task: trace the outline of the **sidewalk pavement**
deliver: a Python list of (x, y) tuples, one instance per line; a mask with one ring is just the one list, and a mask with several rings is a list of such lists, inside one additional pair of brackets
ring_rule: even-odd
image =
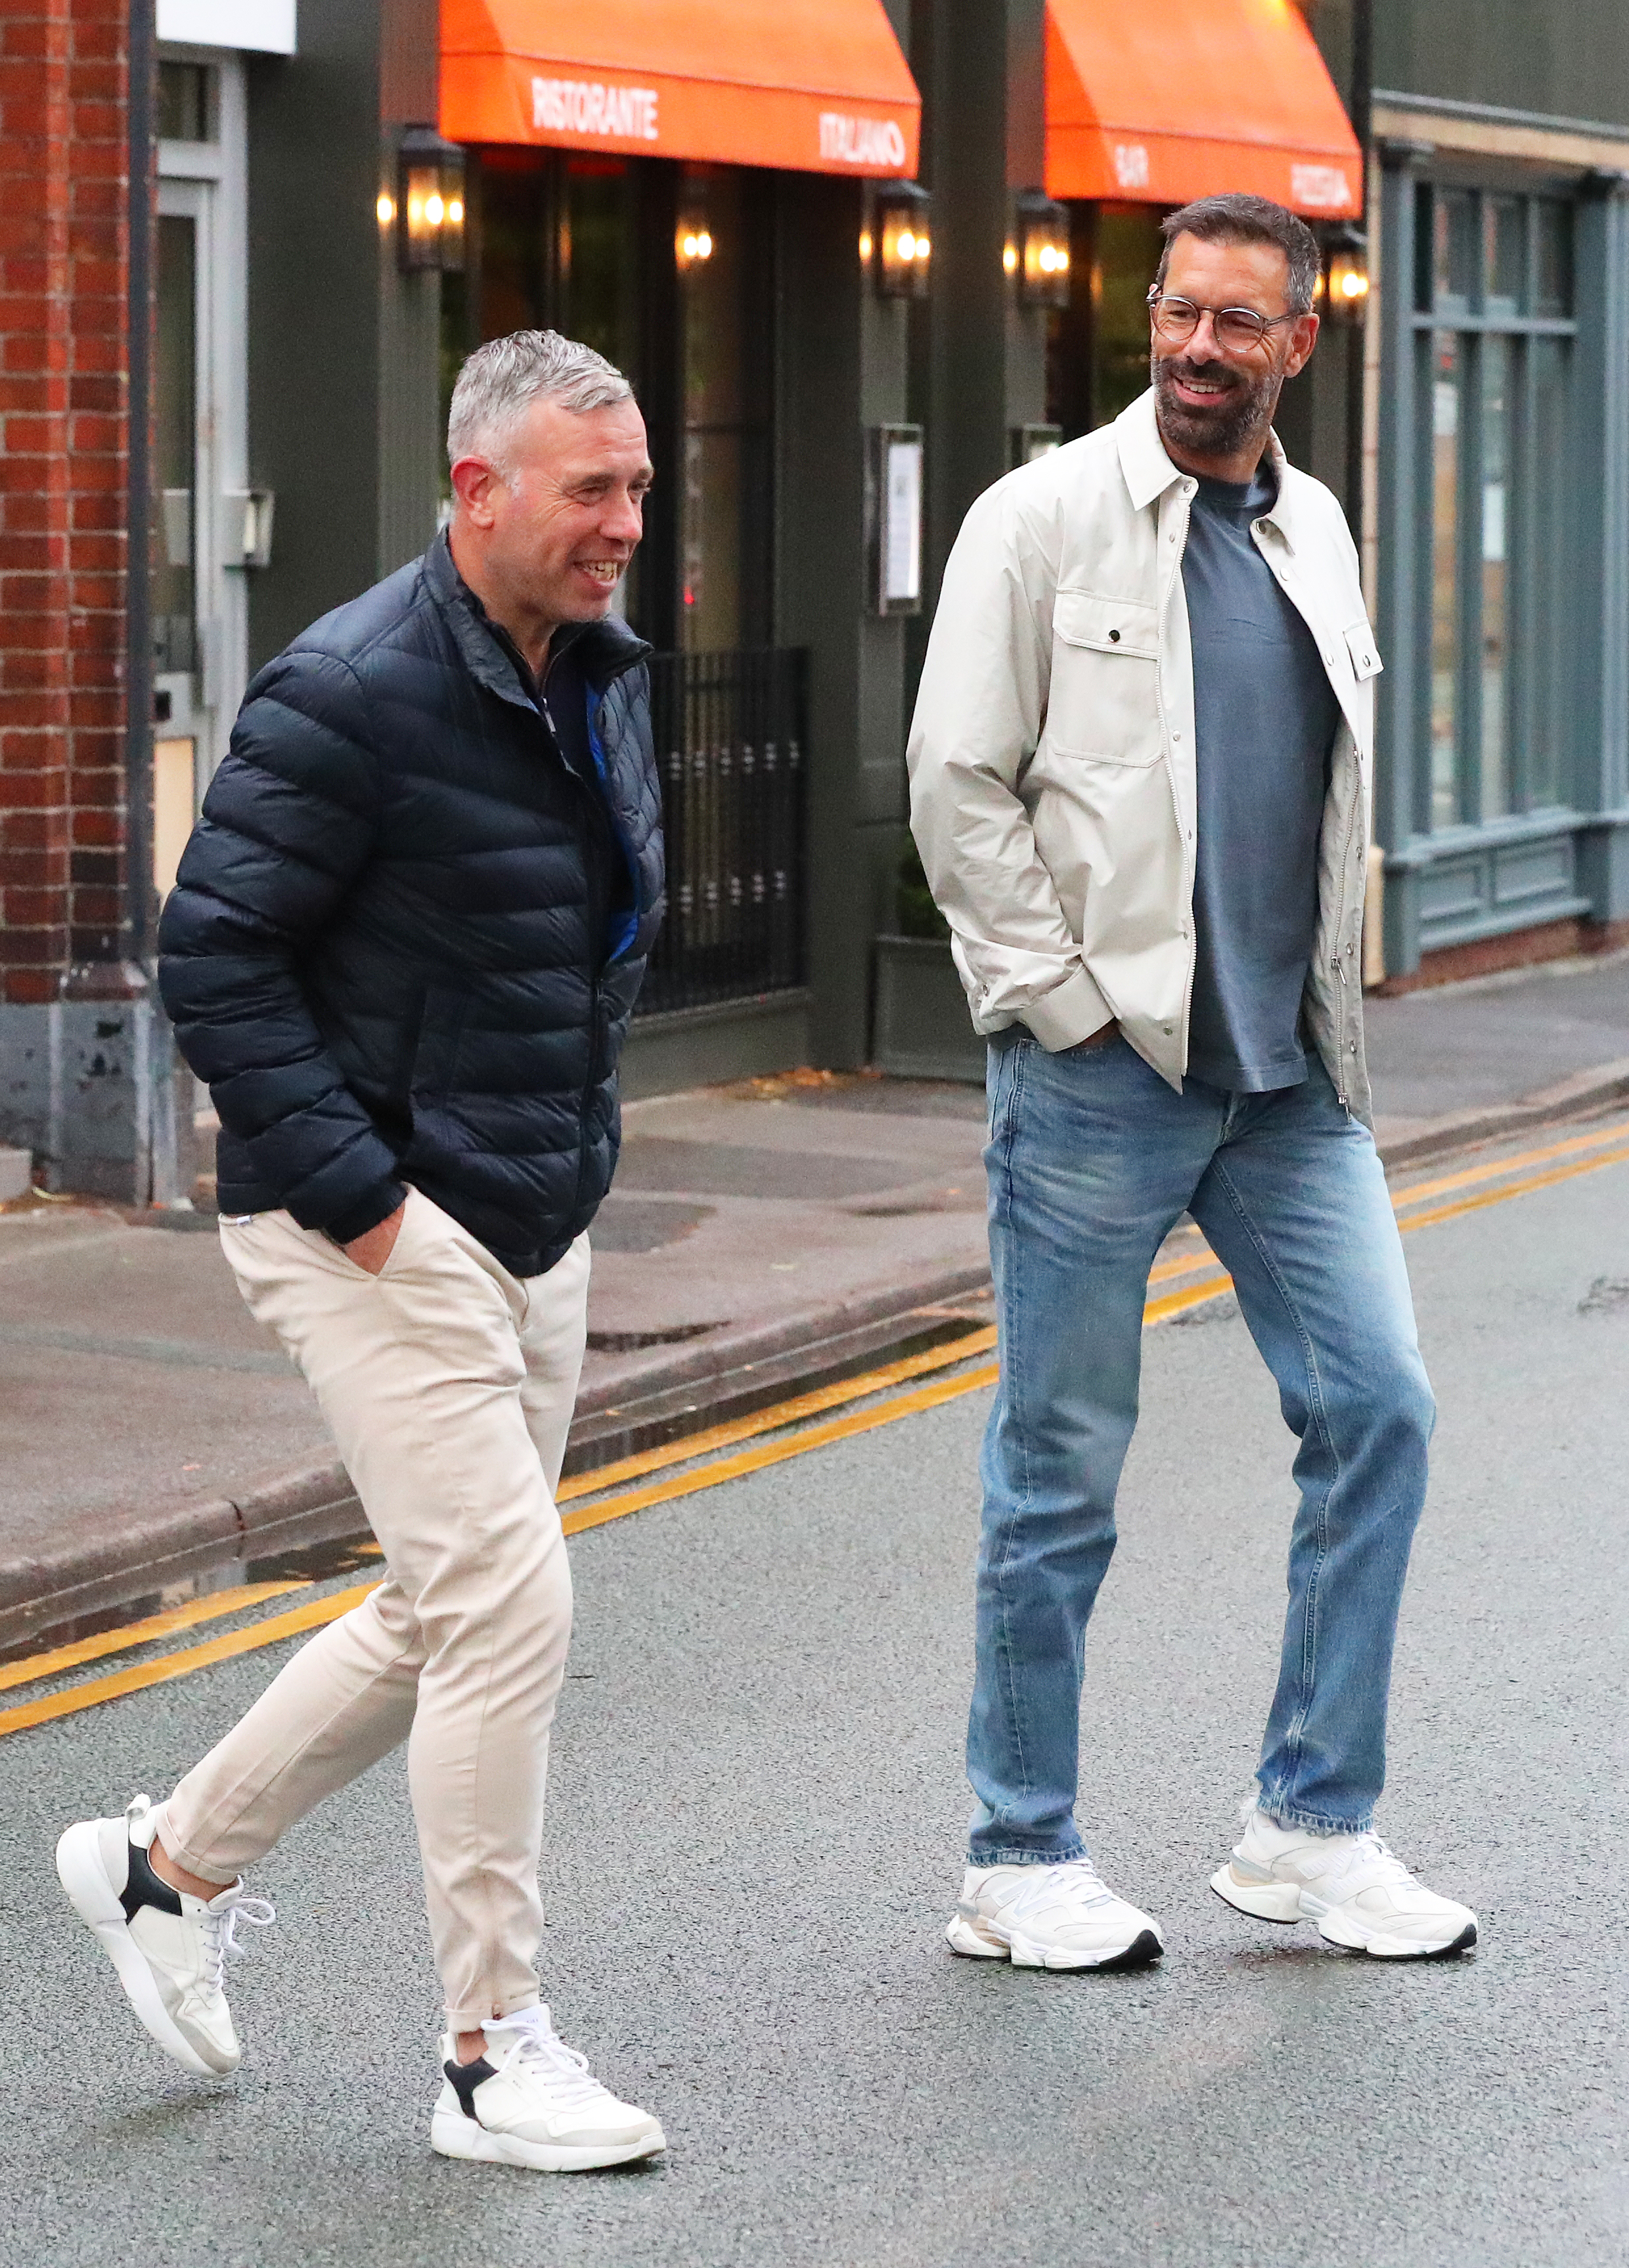
[[(969, 1086), (806, 1071), (627, 1105), (621, 1168), (595, 1227), (590, 1347), (569, 1468), (581, 1469), (962, 1331), (988, 1316), (980, 1091)], [(132, 1216), (87, 1203), (26, 1203), (0, 1211), (0, 1650), (133, 1602), (239, 1578), (239, 1569), (360, 1528), (359, 1512), (306, 1389), (242, 1307), (205, 1214)], [(1629, 954), (1370, 1002), (1369, 1028), (1382, 1152), (1397, 1166), (1629, 1096)]]

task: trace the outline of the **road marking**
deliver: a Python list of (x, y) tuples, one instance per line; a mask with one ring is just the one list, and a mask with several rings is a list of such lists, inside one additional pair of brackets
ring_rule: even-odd
[[(562, 1517), (566, 1534), (580, 1533), (663, 1502), (679, 1499), (939, 1406), (996, 1382), (997, 1366), (991, 1363), (890, 1398), (848, 1415), (708, 1462), (661, 1482), (611, 1496)], [(0, 1736), (70, 1715), (328, 1624), (348, 1612), (378, 1587), (363, 1583), (171, 1655), (162, 1656), (0, 1713)], [(1437, 1191), (1485, 1181), (1544, 1159), (1567, 1156), (1568, 1163), (1399, 1219), (1403, 1234), (1479, 1211), (1616, 1164), (1629, 1163), (1629, 1145), (1609, 1151), (1605, 1145), (1629, 1138), (1629, 1121), (1611, 1129), (1398, 1192), (1393, 1204), (1406, 1207)], [(796, 1424), (795, 1410), (876, 1391), (865, 1382), (965, 1362), (974, 1351), (994, 1344), (993, 1329), (758, 1413), (754, 1416), (578, 1479), (604, 1488), (608, 1476), (705, 1454), (703, 1444)], [(1231, 1278), (1219, 1272), (1145, 1304), (1145, 1328), (1222, 1296), (1232, 1288)], [(109, 1652), (143, 1641), (128, 1632), (103, 1634)], [(195, 1604), (219, 1611), (221, 1595)]]
[(370, 1583), (312, 1601), (284, 1613), (216, 1637), (195, 1647), (136, 1664), (66, 1690), (0, 1712), (0, 1736), (56, 1719), (159, 1683), (184, 1676), (198, 1669), (330, 1623), (362, 1602), (377, 1585)]
[(1629, 1146), (1609, 1153), (1593, 1156), (1501, 1188), (1484, 1192), (1411, 1215), (1398, 1222), (1403, 1233), (1480, 1210), (1542, 1189), (1547, 1188), (1617, 1163), (1629, 1161)]
[(989, 1327), (975, 1329), (920, 1353), (722, 1424), (572, 1477), (561, 1484), (555, 1500), (562, 1504), (674, 1464), (692, 1462), (711, 1451), (798, 1422), (932, 1371), (958, 1364), (996, 1345), (996, 1330)]
[(110, 1654), (128, 1651), (208, 1621), (225, 1617), (270, 1598), (310, 1587), (306, 1579), (241, 1586), (212, 1593), (180, 1607), (0, 1667), (0, 1691), (33, 1683)]
[(1610, 1125), (1542, 1148), (1490, 1161), (1398, 1190), (1393, 1197), (1394, 1207), (1404, 1207), (1440, 1194), (1508, 1175), (1526, 1167), (1622, 1142), (1629, 1130), (1629, 1122), (1620, 1117)]
[[(717, 1459), (677, 1478), (612, 1496), (564, 1517), (564, 1532), (573, 1534), (764, 1469), (810, 1450), (862, 1433), (995, 1383), (999, 1370), (993, 1363), (819, 1426), (811, 1427), (785, 1440), (767, 1442), (734, 1456)], [(1403, 1234), (1479, 1210), (1629, 1159), (1629, 1147), (1584, 1158), (1551, 1170), (1399, 1219)], [(1192, 1264), (1215, 1270), (1200, 1280), (1146, 1303), (1143, 1317), (1145, 1329), (1227, 1293), (1233, 1288), (1231, 1278), (1208, 1254)], [(753, 1420), (761, 1432), (772, 1430), (776, 1412), (768, 1410)], [(1541, 1154), (1553, 1155), (1582, 1147), (1589, 1137)], [(1501, 1167), (1474, 1168), (1466, 1179), (1486, 1179)], [(1406, 1205), (1421, 1192), (1399, 1191), (1394, 1203)], [(1629, 1129), (1620, 1123), (1606, 1139), (1622, 1140)], [(682, 1443), (668, 1447), (682, 1453)]]

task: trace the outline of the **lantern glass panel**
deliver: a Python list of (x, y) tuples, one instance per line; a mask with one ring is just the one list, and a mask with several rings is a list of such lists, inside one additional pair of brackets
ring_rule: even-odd
[(878, 288), (885, 297), (925, 297), (929, 284), (931, 248), (926, 199), (900, 200), (879, 200), (876, 222), (880, 252), (877, 273)]
[(442, 165), (440, 190), (444, 210), (440, 232), (439, 264), (444, 271), (460, 271), (465, 264), (466, 206), (463, 166), (455, 160)]
[(415, 268), (435, 268), (440, 265), (440, 229), (444, 213), (439, 166), (432, 163), (411, 163), (406, 167), (401, 216), (407, 266)]

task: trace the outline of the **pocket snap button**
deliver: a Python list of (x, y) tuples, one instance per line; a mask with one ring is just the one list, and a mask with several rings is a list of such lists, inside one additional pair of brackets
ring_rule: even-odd
[(1116, 629), (1111, 629), (1108, 633), (1110, 642), (1118, 643), (1120, 639), (1120, 632)]

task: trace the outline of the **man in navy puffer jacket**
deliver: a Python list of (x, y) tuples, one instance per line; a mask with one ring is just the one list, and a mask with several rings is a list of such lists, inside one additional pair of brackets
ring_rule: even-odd
[(297, 1654), (246, 1716), (157, 1809), (138, 1796), (123, 1819), (80, 1822), (58, 1846), (64, 1887), (106, 1945), (149, 2033), (189, 2069), (230, 2073), (242, 2053), (220, 1983), (234, 1918), (269, 1919), (240, 1874), (316, 1803), (405, 1739), (447, 2030), (431, 2144), (444, 2154), (560, 2170), (619, 2162), (664, 2146), (657, 2120), (604, 2089), (554, 2034), (534, 1968), (542, 1923), (537, 1879), (548, 1738), (570, 1631), (571, 1587), (554, 1497), (586, 1336), (587, 1226), (610, 1183), (618, 1146), (616, 1061), (662, 909), (662, 842), (643, 645), (610, 610), (638, 541), (651, 467), (628, 383), (596, 353), (550, 333), (526, 332), (482, 348), (464, 365), (448, 423), (454, 515), (426, 556), (312, 628), (253, 681), (163, 916), (160, 981), (181, 1046), (217, 1107), (223, 1245), (249, 1306), (276, 1334), (314, 1388), (385, 1557), (385, 1582)]

